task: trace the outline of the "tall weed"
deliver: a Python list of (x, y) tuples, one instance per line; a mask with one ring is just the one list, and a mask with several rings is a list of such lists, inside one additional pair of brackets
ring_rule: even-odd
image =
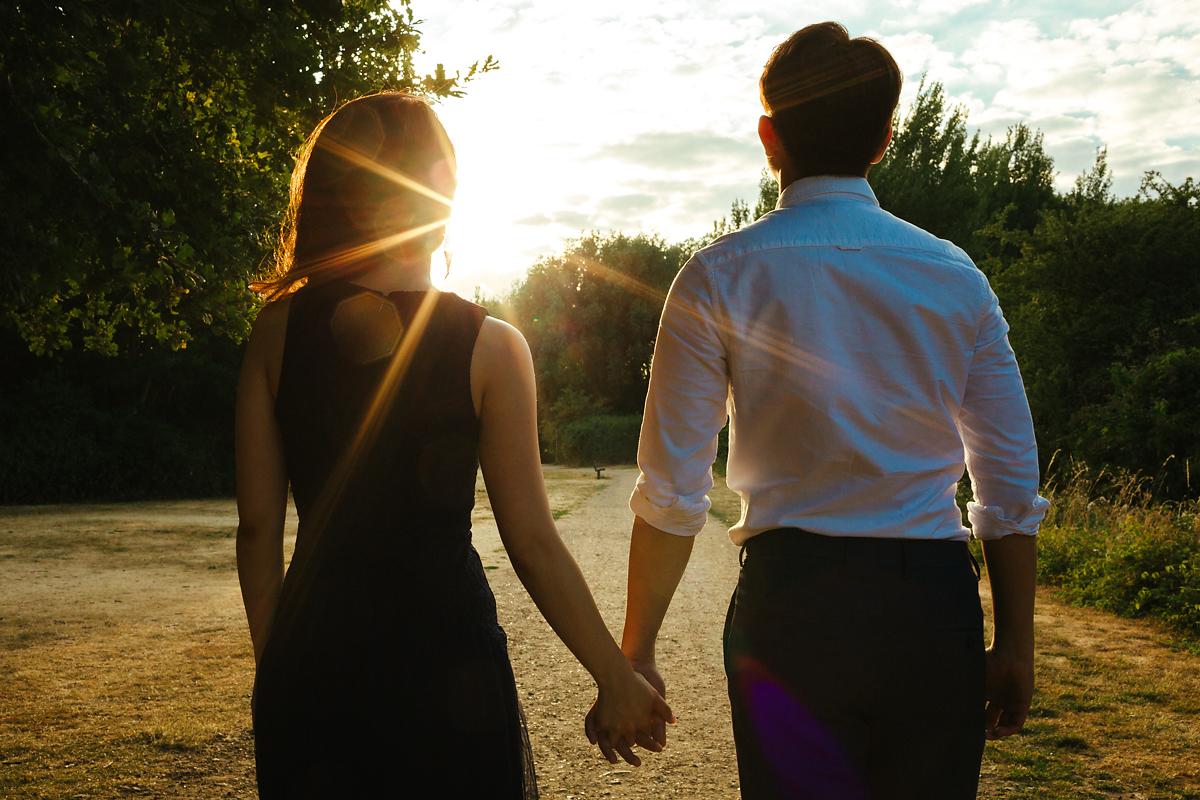
[(1039, 580), (1060, 587), (1068, 600), (1105, 609), (1127, 617), (1153, 616), (1192, 636), (1200, 636), (1200, 500), (1157, 501), (1154, 479), (1122, 471), (1092, 470), (1081, 464), (1072, 464), (1047, 486), (1052, 505), (1039, 535)]

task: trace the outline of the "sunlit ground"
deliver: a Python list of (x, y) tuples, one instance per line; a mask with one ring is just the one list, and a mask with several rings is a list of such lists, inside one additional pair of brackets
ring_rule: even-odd
[[(234, 564), (235, 507), (225, 500), (0, 509), (0, 765), (0, 797), (67, 798), (166, 797), (188, 799), (253, 796), (253, 755), (248, 704), (254, 664)], [(1025, 735), (988, 745), (980, 797), (1070, 800), (1103, 797), (1182, 799), (1200, 795), (1200, 657), (1171, 649), (1158, 626), (1062, 605), (1043, 589), (1039, 592), (1037, 696)], [(582, 736), (582, 715), (594, 695), (590, 679), (545, 623), (511, 569), (480, 486), (474, 518), (475, 541), (497, 600), (529, 726), (543, 797), (735, 800), (737, 779), (720, 650), (720, 625), (736, 578), (737, 555), (717, 517), (735, 515), (736, 495), (717, 486), (713, 519), (702, 534), (660, 638), (660, 661), (678, 719), (665, 753), (648, 757), (642, 770), (607, 764)], [(564, 539), (579, 563), (614, 634), (621, 626), (629, 529), (627, 501), (636, 471), (611, 467), (599, 482), (591, 469), (547, 469), (551, 504)], [(288, 552), (296, 529), (289, 523)]]

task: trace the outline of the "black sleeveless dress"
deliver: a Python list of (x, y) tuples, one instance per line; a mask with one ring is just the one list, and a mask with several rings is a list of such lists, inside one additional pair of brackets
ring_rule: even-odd
[(384, 295), (341, 281), (300, 290), (292, 296), (276, 408), (299, 525), (295, 552), (285, 577), (270, 636), (258, 666), (253, 704), (258, 785), (261, 797), (424, 797), (535, 798), (537, 793), (529, 747), (503, 631), (497, 622), (495, 601), (470, 535), (480, 432), (469, 381), (472, 351), (486, 311), (448, 292), (400, 292)]

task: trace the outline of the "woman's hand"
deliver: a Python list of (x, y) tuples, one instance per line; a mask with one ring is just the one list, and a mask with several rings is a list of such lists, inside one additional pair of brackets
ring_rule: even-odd
[(676, 722), (673, 713), (665, 701), (644, 677), (630, 668), (609, 684), (600, 684), (597, 699), (585, 718), (585, 733), (592, 744), (597, 745), (610, 763), (618, 764), (618, 755), (634, 767), (642, 763), (632, 749), (634, 745), (653, 752), (660, 752), (665, 746), (665, 722)]

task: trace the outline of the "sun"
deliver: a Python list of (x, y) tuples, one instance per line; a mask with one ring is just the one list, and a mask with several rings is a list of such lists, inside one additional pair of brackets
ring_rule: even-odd
[[(471, 298), (477, 286), (487, 296), (503, 294), (535, 262), (537, 254), (561, 243), (565, 233), (550, 224), (549, 207), (560, 201), (562, 178), (525, 130), (513, 120), (495, 120), (485, 107), (473, 107), (466, 103), (442, 106), (439, 111), (456, 151), (458, 184), (453, 201), (443, 252), (434, 253), (433, 276), (437, 287)], [(449, 256), (449, 275), (445, 275), (445, 256)]]

